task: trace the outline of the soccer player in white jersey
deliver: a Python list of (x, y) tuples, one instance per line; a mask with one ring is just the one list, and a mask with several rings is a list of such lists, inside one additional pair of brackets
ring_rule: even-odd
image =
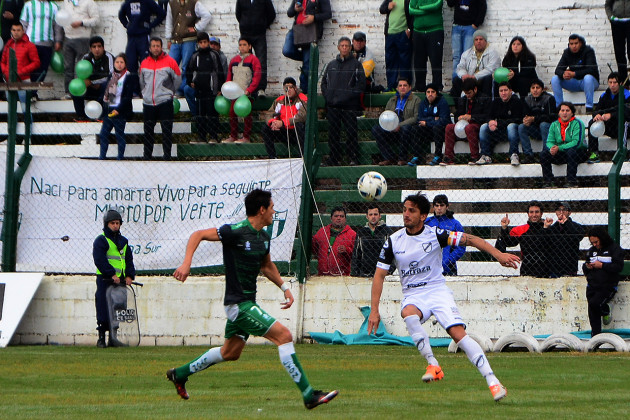
[(501, 252), (479, 237), (461, 232), (443, 230), (423, 224), (430, 211), (431, 203), (425, 195), (416, 194), (406, 197), (403, 206), (403, 219), (405, 229), (400, 229), (388, 238), (381, 251), (373, 281), (371, 296), (371, 312), (368, 322), (368, 333), (376, 332), (380, 321), (379, 304), (383, 288), (383, 283), (391, 264), (395, 261), (399, 270), (403, 293), (401, 314), (412, 339), (429, 364), (422, 380), (426, 382), (441, 380), (444, 374), (432, 352), (428, 335), (421, 325), (433, 315), (485, 378), (495, 401), (499, 401), (507, 395), (507, 391), (494, 374), (480, 345), (465, 333), (465, 325), (455, 303), (452, 292), (446, 285), (442, 270), (442, 248), (449, 246), (463, 246), (470, 245), (493, 256), (504, 266), (515, 268), (520, 261), (518, 256)]

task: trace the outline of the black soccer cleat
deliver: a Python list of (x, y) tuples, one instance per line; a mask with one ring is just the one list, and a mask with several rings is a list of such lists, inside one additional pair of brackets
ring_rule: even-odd
[(304, 403), (307, 409), (313, 409), (322, 404), (328, 403), (338, 395), (339, 391), (335, 390), (328, 392), (323, 391), (319, 390), (315, 390), (310, 401)]
[(176, 389), (177, 393), (181, 398), (186, 400), (189, 399), (189, 395), (186, 390), (185, 386), (186, 380), (182, 381), (178, 381), (176, 377), (175, 368), (167, 370), (166, 375), (168, 379), (173, 383)]

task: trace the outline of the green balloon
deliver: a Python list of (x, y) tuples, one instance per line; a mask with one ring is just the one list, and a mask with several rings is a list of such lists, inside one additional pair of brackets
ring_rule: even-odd
[(70, 93), (75, 96), (83, 96), (86, 92), (87, 88), (85, 84), (84, 80), (83, 80), (76, 78), (70, 81), (68, 88)]
[(246, 95), (242, 95), (235, 101), (234, 106), (234, 110), (235, 114), (241, 117), (245, 117), (249, 115), (251, 111), (252, 107), (251, 101), (249, 99)]
[(230, 101), (220, 94), (219, 96), (217, 96), (214, 102), (215, 109), (219, 114), (224, 115), (228, 115), (231, 105)]
[(174, 114), (176, 114), (180, 111), (181, 105), (181, 104), (178, 98), (173, 98), (173, 104)]
[(494, 75), (495, 82), (499, 83), (503, 82), (507, 82), (509, 80), (508, 78), (509, 70), (504, 67), (500, 67), (495, 70)]
[(64, 71), (64, 62), (62, 53), (58, 51), (56, 51), (53, 55), (51, 61), (50, 67), (57, 73), (62, 74)]
[(93, 70), (92, 64), (87, 60), (81, 60), (76, 64), (75, 69), (75, 73), (77, 78), (84, 80), (86, 79), (92, 74)]

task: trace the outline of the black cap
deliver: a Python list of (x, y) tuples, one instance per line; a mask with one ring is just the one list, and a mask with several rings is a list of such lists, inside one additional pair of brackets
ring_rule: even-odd
[(447, 196), (444, 194), (439, 194), (434, 197), (433, 202), (434, 206), (437, 203), (444, 204), (448, 207), (449, 203)]
[(283, 82), (283, 86), (287, 84), (292, 84), (292, 85), (296, 86), (296, 80), (294, 78), (290, 77), (286, 77)]
[(366, 35), (364, 32), (358, 31), (359, 32), (355, 32), (353, 36), (353, 40), (362, 41), (366, 41)]
[(571, 208), (569, 203), (567, 202), (558, 202), (555, 208), (555, 210), (557, 210), (561, 207), (565, 207), (563, 208), (567, 211), (571, 211)]
[(103, 218), (104, 225), (107, 226), (109, 222), (113, 221), (118, 220), (122, 223), (122, 217), (120, 213), (118, 211), (110, 209), (106, 213)]

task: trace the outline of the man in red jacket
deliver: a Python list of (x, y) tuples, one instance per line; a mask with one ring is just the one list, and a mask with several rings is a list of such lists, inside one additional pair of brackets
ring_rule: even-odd
[(332, 224), (323, 227), (317, 232), (312, 241), (312, 254), (316, 256), (318, 260), (318, 275), (327, 275), (338, 276), (342, 275), (349, 276), (351, 269), (351, 262), (356, 236), (356, 232), (346, 224), (346, 211), (342, 206), (334, 207), (331, 213)]
[[(9, 82), (9, 50), (15, 50), (17, 61), (17, 69), (19, 81), (30, 81), (30, 74), (40, 67), (40, 61), (36, 47), (29, 39), (24, 30), (22, 23), (14, 22), (11, 28), (11, 38), (6, 44), (2, 54), (1, 67), (5, 81)], [(20, 90), (18, 94), (19, 99), (22, 104), (22, 109), (25, 109), (26, 95), (26, 91)]]

